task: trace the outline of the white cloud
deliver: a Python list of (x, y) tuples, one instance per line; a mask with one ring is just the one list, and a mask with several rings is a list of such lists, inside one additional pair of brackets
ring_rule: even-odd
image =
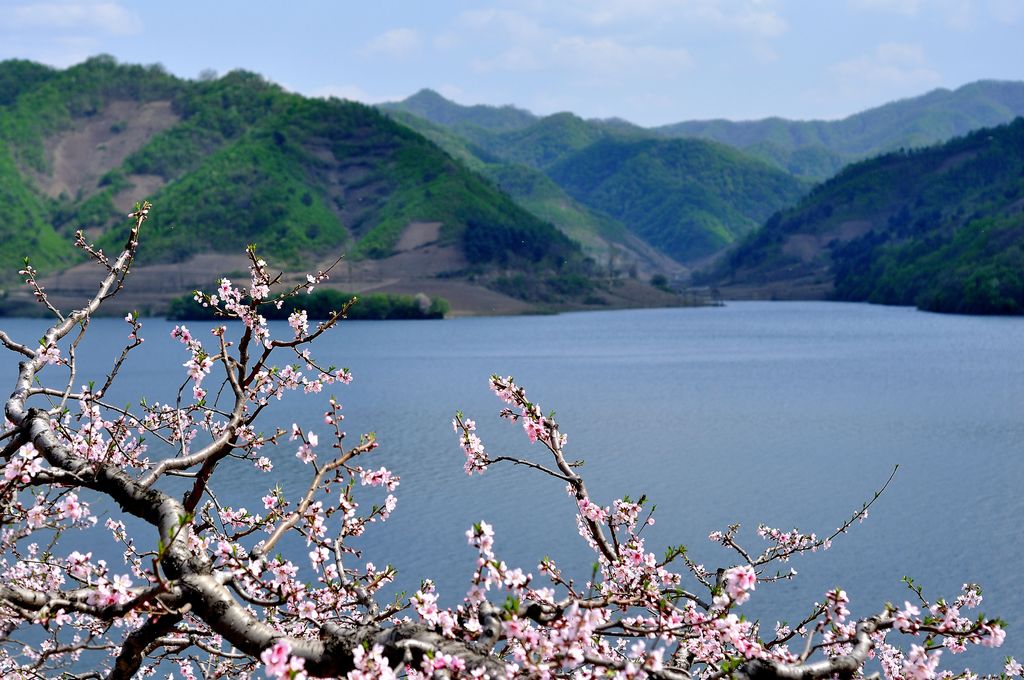
[(599, 2), (579, 1), (574, 6), (578, 14), (591, 24), (599, 26), (615, 25), (632, 22), (647, 23), (654, 21), (665, 23), (675, 23), (682, 22), (728, 32), (737, 32), (772, 38), (780, 36), (788, 30), (788, 24), (778, 12), (772, 9), (768, 0), (603, 0)]
[(469, 63), (476, 73), (507, 72), (561, 72), (576, 81), (592, 82), (597, 80), (625, 75), (646, 76), (656, 71), (660, 77), (672, 76), (692, 65), (693, 60), (686, 48), (642, 43), (634, 35), (586, 35), (567, 30), (558, 20), (543, 24), (521, 11), (491, 8), (468, 11), (460, 15), (458, 22), (462, 30), (464, 42), (473, 41), (476, 57)]
[(0, 58), (12, 57), (30, 59), (61, 68), (66, 68), (106, 49), (111, 40), (120, 40), (143, 31), (143, 23), (138, 13), (118, 2), (104, 1), (90, 1), (6, 2), (0, 0)]
[(460, 43), (459, 35), (451, 31), (438, 34), (433, 37), (431, 42), (433, 47), (439, 51), (444, 51), (451, 50), (458, 47)]
[(138, 13), (116, 2), (26, 2), (0, 9), (0, 16), (7, 28), (30, 29), (44, 29), (51, 31), (73, 32), (78, 34), (98, 32), (110, 35), (131, 35), (141, 32), (143, 25)]
[(1024, 0), (992, 0), (989, 4), (991, 13), (995, 19), (1001, 23), (1008, 24), (1014, 24), (1021, 20), (1024, 15)]
[(488, 58), (480, 57), (475, 58), (470, 62), (473, 70), (478, 73), (487, 73), (495, 71), (522, 72), (538, 71), (544, 69), (547, 64), (533, 50), (527, 47), (513, 47)]
[(731, 8), (715, 2), (695, 3), (694, 17), (707, 23), (712, 27), (724, 30), (746, 33), (768, 38), (779, 37), (788, 30), (788, 23), (777, 13), (762, 7), (756, 2), (743, 3), (738, 7)]
[(952, 28), (963, 31), (973, 28), (975, 23), (975, 8), (971, 0), (948, 0), (943, 8), (945, 12), (945, 21)]
[(860, 9), (881, 11), (909, 16), (916, 16), (918, 13), (922, 4), (922, 0), (851, 0), (851, 5), (856, 8)]
[(418, 49), (422, 43), (420, 35), (415, 29), (407, 28), (395, 28), (378, 35), (367, 42), (362, 49), (362, 54), (370, 56), (379, 55), (399, 59), (407, 57)]
[(930, 64), (922, 48), (917, 44), (894, 43), (883, 43), (869, 53), (832, 65), (827, 72), (831, 77), (829, 84), (805, 92), (803, 98), (807, 103), (820, 110), (826, 116), (846, 115), (851, 111), (861, 110), (890, 101), (920, 94), (941, 85), (942, 77)]
[(554, 69), (565, 71), (585, 80), (594, 80), (625, 76), (646, 76), (656, 71), (659, 78), (671, 77), (692, 66), (694, 60), (685, 48), (666, 48), (646, 45), (636, 46), (609, 38), (590, 38), (575, 35), (560, 37), (553, 37), (542, 43), (512, 47), (492, 57), (474, 59), (470, 65), (478, 74), (496, 71), (525, 72), (550, 71)]
[(771, 45), (764, 42), (757, 42), (749, 46), (750, 52), (758, 62), (767, 64), (779, 61), (780, 57), (779, 53)]
[(1024, 0), (989, 0), (983, 3), (977, 0), (849, 0), (850, 6), (858, 10), (875, 11), (912, 17), (938, 16), (947, 26), (957, 30), (964, 31), (976, 28), (978, 20), (988, 15), (999, 23), (1010, 24), (1018, 22), (1024, 15)]
[(459, 15), (457, 22), (463, 30), (476, 31), (487, 30), (498, 31), (509, 38), (519, 41), (533, 41), (543, 38), (548, 32), (536, 21), (523, 13), (515, 11), (490, 8), (466, 11)]
[(835, 65), (832, 70), (847, 86), (872, 85), (921, 87), (937, 85), (941, 80), (940, 75), (930, 66), (920, 45), (897, 43), (885, 43), (877, 46), (873, 52)]
[(666, 48), (651, 46), (638, 46), (628, 45), (609, 38), (588, 38), (577, 36), (569, 36), (556, 41), (552, 48), (552, 55), (555, 61), (580, 69), (605, 75), (641, 74), (657, 68), (661, 77), (677, 73), (692, 66), (693, 61), (688, 51), (682, 48)]

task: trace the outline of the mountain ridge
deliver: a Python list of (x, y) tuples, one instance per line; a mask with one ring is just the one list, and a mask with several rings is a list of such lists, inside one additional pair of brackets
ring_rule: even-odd
[[(836, 120), (813, 119), (796, 120), (775, 116), (758, 119), (737, 121), (719, 118), (692, 120), (645, 128), (620, 120), (605, 121), (594, 119), (586, 122), (611, 128), (617, 127), (638, 134), (666, 137), (693, 137), (713, 140), (745, 151), (773, 165), (805, 179), (822, 180), (832, 176), (847, 163), (903, 147), (927, 146), (967, 133), (974, 129), (1005, 123), (1024, 113), (1024, 81), (987, 79), (970, 82), (953, 89), (937, 88), (915, 96), (906, 97), (857, 112)], [(880, 129), (893, 129), (893, 121), (899, 121), (899, 132), (877, 138)], [(393, 110), (402, 108), (402, 101), (380, 105)], [(448, 101), (452, 107), (463, 106)]]
[[(526, 211), (490, 181), (474, 173), (418, 133), (359, 103), (307, 98), (290, 93), (252, 73), (237, 70), (217, 79), (188, 81), (169, 76), (162, 68), (118, 64), (112, 57), (100, 56), (64, 70), (30, 67), (24, 62), (0, 62), (0, 83), (28, 72), (22, 88), (0, 107), (0, 236), (6, 244), (1, 262), (8, 276), (27, 254), (41, 271), (69, 271), (80, 259), (69, 247), (71, 232), (80, 227), (106, 251), (118, 248), (126, 232), (123, 217), (130, 196), (150, 198), (156, 204), (136, 266), (187, 285), (209, 285), (213, 276), (205, 254), (223, 253), (225, 265), (250, 242), (257, 242), (268, 261), (287, 270), (320, 266), (347, 252), (346, 289), (405, 292), (412, 285), (446, 290), (494, 287), (480, 304), (518, 312), (541, 305), (626, 303), (602, 273), (596, 280), (579, 246), (547, 222)], [(49, 280), (73, 298), (89, 276), (68, 275)], [(154, 282), (149, 290), (156, 299), (183, 292)]]
[(914, 305), (932, 311), (998, 314), (1024, 314), (1024, 117), (1002, 126), (982, 129), (939, 145), (908, 151), (898, 151), (855, 163), (815, 189), (794, 207), (778, 212), (722, 260), (720, 266), (700, 276), (702, 282), (722, 287), (726, 293), (759, 290), (785, 297), (829, 297), (842, 300)]
[[(796, 200), (809, 185), (759, 160), (714, 141), (666, 139), (620, 121), (593, 121), (565, 112), (538, 119), (528, 126), (497, 132), (477, 127), (448, 127), (449, 136), (438, 140), (453, 152), (485, 165), (510, 164), (543, 173), (571, 197), (591, 211), (609, 216), (641, 239), (685, 266), (713, 254), (750, 230), (773, 211)], [(407, 111), (391, 113), (415, 126), (415, 116)]]

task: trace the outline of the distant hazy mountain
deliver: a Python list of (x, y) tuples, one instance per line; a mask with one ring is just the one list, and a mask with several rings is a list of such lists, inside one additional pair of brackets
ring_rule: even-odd
[[(445, 127), (447, 134), (435, 132), (434, 140), (474, 167), (490, 166), (490, 175), (526, 205), (533, 205), (517, 188), (525, 184), (506, 181), (510, 175), (522, 178), (527, 168), (542, 172), (590, 213), (610, 216), (639, 238), (679, 262), (686, 263), (711, 255), (759, 225), (772, 212), (795, 201), (810, 185), (778, 169), (724, 145), (700, 140), (670, 140), (621, 120), (585, 120), (571, 113), (559, 113), (536, 120), (523, 127), (502, 131), (459, 125)], [(400, 119), (422, 131), (425, 126), (405, 112)], [(498, 167), (510, 164), (520, 167), (515, 173)], [(548, 188), (545, 193), (550, 200), (557, 195)], [(526, 186), (544, 186), (533, 179)], [(544, 217), (558, 223), (549, 211)]]
[(1003, 124), (1024, 113), (1024, 83), (1005, 81), (978, 81), (953, 90), (937, 89), (921, 96), (900, 100), (835, 121), (794, 121), (778, 118), (741, 122), (724, 120), (688, 121), (656, 128), (659, 134), (672, 137), (694, 137), (714, 140), (744, 150), (799, 176), (817, 179), (829, 177), (850, 162), (901, 148), (915, 148), (938, 143), (980, 128)]
[(897, 304), (915, 304), (928, 310), (977, 313), (1024, 313), (1024, 117), (1010, 124), (981, 130), (928, 149), (891, 153), (852, 165), (816, 189), (793, 208), (774, 215), (763, 228), (750, 235), (705, 281), (752, 290), (775, 290), (786, 296), (818, 295), (825, 290), (819, 284), (831, 283), (833, 298)]
[[(636, 136), (687, 137), (713, 140), (741, 150), (797, 176), (816, 181), (826, 179), (851, 162), (901, 148), (914, 148), (942, 142), (976, 129), (1003, 124), (1024, 113), (1024, 82), (987, 80), (967, 84), (955, 90), (941, 89), (867, 110), (836, 121), (796, 121), (776, 117), (752, 121), (708, 120), (683, 122), (647, 129), (619, 119), (565, 121), (570, 114), (558, 114), (563, 120), (546, 131), (547, 136), (555, 138), (561, 129), (570, 137), (563, 145), (579, 147), (581, 137), (622, 133)], [(405, 111), (455, 130), (483, 148), (492, 148), (495, 144), (515, 142), (514, 136), (495, 140), (486, 132), (522, 131), (540, 119), (529, 112), (512, 107), (464, 106), (450, 102), (435, 92), (426, 89), (401, 102), (381, 105), (386, 108)], [(533, 147), (518, 152), (524, 157), (533, 152), (541, 162), (548, 156)], [(548, 151), (557, 151), (557, 139), (537, 142)], [(585, 133), (579, 129), (582, 122), (594, 128)], [(544, 135), (545, 131), (533, 131), (532, 136)]]
[(501, 107), (482, 105), (463, 106), (450, 101), (431, 89), (425, 88), (402, 101), (379, 104), (380, 108), (390, 111), (400, 111), (412, 114), (437, 124), (449, 127), (466, 126), (474, 126), (487, 130), (500, 132), (518, 129), (528, 126), (537, 120), (537, 116), (525, 110), (509, 105)]
[(600, 141), (564, 158), (548, 170), (550, 177), (580, 202), (605, 212), (620, 220), (639, 236), (679, 261), (691, 261), (713, 254), (758, 226), (775, 210), (793, 204), (809, 187), (788, 174), (725, 146), (703, 140), (609, 139)]
[(583, 246), (586, 253), (604, 266), (646, 274), (661, 273), (676, 276), (682, 273), (682, 266), (634, 234), (619, 221), (605, 213), (587, 206), (574, 199), (539, 169), (522, 164), (504, 160), (472, 143), (451, 129), (405, 112), (391, 111), (391, 115), (437, 144), (468, 167), (488, 178), (533, 214), (553, 224)]

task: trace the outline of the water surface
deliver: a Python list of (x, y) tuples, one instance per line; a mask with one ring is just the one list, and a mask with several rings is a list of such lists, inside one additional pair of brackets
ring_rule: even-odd
[[(829, 588), (844, 586), (858, 615), (876, 612), (884, 602), (910, 599), (900, 577), (913, 575), (931, 597), (955, 596), (964, 581), (983, 584), (986, 611), (1011, 621), (1008, 650), (987, 656), (988, 663), (1024, 650), (1017, 633), (1024, 620), (1024, 595), (1018, 581), (1024, 550), (1021, 444), (1024, 440), (1024, 319), (929, 315), (911, 309), (848, 304), (748, 302), (720, 308), (593, 312), (544, 317), (469, 318), (440, 321), (347, 323), (329, 336), (316, 353), (324, 362), (352, 368), (356, 381), (332, 391), (344, 405), (349, 433), (376, 431), (382, 445), (372, 465), (385, 464), (402, 476), (397, 513), (385, 526), (372, 527), (360, 543), (366, 560), (398, 566), (401, 587), (414, 590), (422, 577), (434, 578), (449, 605), (464, 593), (474, 563), (463, 532), (481, 518), (495, 525), (498, 555), (535, 573), (538, 559), (548, 554), (582, 581), (589, 573), (592, 557), (574, 531), (573, 506), (559, 482), (521, 468), (497, 468), (468, 479), (450, 419), (457, 408), (476, 419), (489, 452), (541, 456), (516, 427), (497, 419), (500, 403), (486, 388), (489, 373), (513, 374), (545, 411), (553, 409), (569, 439), (569, 457), (587, 460), (583, 472), (594, 498), (606, 504), (618, 496), (647, 494), (657, 506), (656, 523), (647, 533), (650, 547), (682, 543), (709, 568), (731, 565), (730, 555), (707, 540), (708, 532), (738, 521), (752, 551), (762, 546), (754, 531), (758, 522), (825, 534), (838, 527), (900, 465), (896, 478), (865, 521), (826, 553), (796, 559), (797, 580), (758, 589), (747, 615), (795, 621)], [(181, 382), (182, 348), (167, 338), (173, 323), (148, 319), (142, 331), (148, 342), (123, 377), (117, 398), (172, 399)], [(279, 482), (295, 498), (308, 473), (288, 446), (274, 453), (275, 472), (264, 476), (243, 463), (221, 474), (221, 499), (262, 511), (259, 496)], [(95, 320), (82, 351), (85, 378), (100, 380), (127, 332), (123, 321)], [(326, 436), (321, 397), (285, 400), (262, 421), (264, 430), (297, 422)], [(5, 320), (3, 326), (21, 340), (38, 335), (38, 321)], [(209, 324), (189, 324), (200, 334)]]

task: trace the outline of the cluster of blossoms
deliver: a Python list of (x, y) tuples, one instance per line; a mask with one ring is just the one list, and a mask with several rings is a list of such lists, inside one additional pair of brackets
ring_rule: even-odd
[(454, 418), (452, 424), (454, 431), (459, 434), (462, 447), (466, 457), (464, 468), (466, 474), (471, 476), (474, 472), (482, 474), (490, 462), (484, 450), (484, 446), (476, 432), (476, 422), (470, 419), (463, 419), (461, 413)]
[[(0, 589), (7, 608), (0, 618), (5, 631), (23, 622), (51, 627), (34, 651), (0, 647), (0, 672), (6, 677), (38, 676), (47, 667), (77, 662), (92, 650), (119, 650), (118, 631), (126, 635), (152, 617), (176, 611), (181, 590), (161, 562), (180, 545), (196, 562), (207, 564), (252, 613), (255, 602), (264, 609), (257, 625), (271, 625), (285, 638), (257, 658), (241, 658), (207, 620), (190, 612), (162, 638), (170, 648), (205, 650), (212, 658), (200, 666), (195, 653), (178, 660), (182, 677), (196, 677), (197, 669), (224, 676), (252, 673), (263, 661), (271, 676), (304, 678), (304, 659), (289, 652), (289, 639), (317, 636), (320, 627), (369, 616), (389, 620), (402, 606), (377, 607), (373, 596), (394, 580), (394, 569), (347, 564), (358, 552), (346, 542), (394, 512), (399, 478), (386, 467), (353, 466), (350, 460), (378, 448), (372, 436), (345, 448), (340, 403), (332, 397), (323, 421), (334, 431), (329, 457), (316, 433), (293, 428), (292, 436), (300, 440), (297, 455), (312, 468), (309, 490), (292, 502), (278, 486), (263, 496), (264, 515), (220, 504), (207, 482), (209, 470), (231, 458), (247, 458), (263, 470), (273, 470), (272, 446), (284, 443), (286, 431), (261, 434), (252, 422), (270, 400), (292, 390), (319, 392), (327, 385), (351, 383), (349, 369), (320, 368), (304, 346), (312, 340), (306, 313), (295, 313), (289, 321), (293, 336), (277, 341), (258, 308), (274, 284), (262, 260), (253, 259), (253, 283), (245, 292), (223, 279), (214, 295), (201, 297), (204, 303), (243, 323), (243, 339), (229, 342), (227, 325), (213, 328), (211, 350), (185, 325), (175, 326), (170, 335), (189, 353), (183, 366), (192, 390), (193, 403), (141, 403), (141, 416), (105, 403), (102, 398), (129, 352), (143, 342), (138, 315), (127, 314), (128, 342), (101, 389), (66, 390), (47, 421), (57, 450), (51, 463), (32, 443), (10, 447), (2, 459), (0, 568), (7, 590)], [(173, 524), (163, 528), (156, 547), (139, 548), (123, 522), (108, 517), (106, 528), (123, 550), (129, 573), (115, 573), (90, 550), (77, 550), (63, 557), (34, 537), (94, 525), (98, 522), (76, 487), (86, 482), (102, 493), (106, 487), (87, 479), (98, 474), (141, 496), (148, 493), (180, 508)], [(65, 360), (56, 335), (48, 335), (32, 355), (31, 371), (56, 366), (75, 374), (74, 352)], [(312, 581), (299, 563), (270, 554), (286, 532), (296, 532), (306, 538)], [(168, 498), (154, 486), (166, 474), (183, 472), (198, 480), (182, 502)], [(11, 605), (11, 593), (56, 593), (69, 588), (70, 596), (47, 595), (57, 606), (40, 608), (33, 599)], [(385, 494), (380, 502), (363, 510), (355, 496), (361, 486)], [(293, 353), (300, 364), (272, 365), (269, 358), (277, 349)], [(207, 386), (220, 364), (224, 370), (212, 404)], [(6, 422), (4, 437), (15, 436), (22, 421)], [(302, 292), (327, 278), (321, 273), (305, 281)], [(369, 669), (379, 654), (370, 653), (361, 665)], [(151, 675), (158, 667), (142, 665), (138, 672)], [(2, 337), (8, 346), (24, 354), (28, 351)], [(139, 505), (159, 508), (160, 500)], [(62, 405), (78, 403), (77, 413)], [(47, 394), (42, 387), (26, 395)], [(333, 320), (316, 328), (320, 334)]]
[(19, 449), (16, 455), (11, 457), (3, 468), (3, 475), (6, 482), (15, 481), (23, 485), (29, 485), (32, 480), (42, 469), (42, 461), (35, 449), (29, 446), (24, 446)]
[(500, 416), (512, 421), (521, 420), (523, 429), (531, 443), (539, 441), (557, 449), (563, 448), (567, 442), (567, 436), (559, 433), (557, 424), (552, 417), (545, 417), (538, 405), (527, 400), (525, 390), (520, 386), (516, 385), (512, 377), (503, 378), (493, 374), (490, 379), (490, 388), (502, 401), (514, 408), (503, 409)]
[(739, 606), (749, 599), (751, 591), (755, 590), (757, 579), (755, 571), (748, 564), (727, 569), (724, 573), (725, 590), (729, 598)]
[(757, 530), (758, 535), (774, 543), (770, 550), (779, 555), (780, 560), (786, 561), (791, 555), (807, 551), (813, 552), (820, 548), (827, 550), (831, 545), (831, 540), (827, 539), (820, 541), (815, 533), (805, 534), (795, 529), (788, 531), (784, 531), (761, 524)]
[(171, 333), (171, 337), (182, 343), (189, 352), (190, 357), (183, 365), (192, 383), (193, 396), (197, 402), (206, 398), (206, 391), (201, 386), (204, 379), (209, 375), (215, 359), (206, 353), (201, 342), (193, 337), (187, 326), (181, 326), (175, 326)]
[[(566, 490), (576, 500), (578, 531), (597, 557), (595, 577), (586, 582), (586, 592), (577, 591), (550, 559), (539, 566), (553, 587), (536, 587), (533, 576), (509, 567), (493, 555), (494, 533), (485, 521), (474, 526), (466, 536), (479, 555), (472, 585), (462, 605), (445, 618), (432, 591), (417, 593), (416, 605), (421, 618), (444, 634), (453, 635), (451, 619), (462, 622), (462, 635), (473, 641), (488, 635), (494, 614), (490, 603), (496, 590), (520, 605), (500, 611), (500, 634), (506, 641), (506, 671), (511, 675), (637, 678), (679, 671), (691, 677), (720, 675), (722, 668), (749, 661), (799, 667), (816, 648), (829, 660), (859, 654), (860, 623), (850, 620), (848, 593), (839, 588), (826, 592), (824, 603), (795, 630), (778, 623), (774, 639), (763, 639), (757, 626), (732, 610), (750, 600), (762, 575), (773, 563), (785, 563), (796, 555), (829, 548), (833, 539), (867, 516), (867, 504), (827, 539), (795, 530), (785, 531), (761, 525), (756, 533), (771, 543), (760, 555), (752, 556), (737, 544), (738, 524), (708, 536), (745, 559), (740, 565), (719, 570), (717, 578), (685, 558), (685, 549), (670, 550), (665, 560), (646, 550), (641, 531), (653, 519), (641, 520), (644, 500), (616, 499), (609, 507), (595, 503), (562, 455), (566, 441), (552, 417), (544, 415), (512, 378), (491, 377), (491, 389), (509, 406), (500, 411), (503, 418), (521, 422), (529, 442), (543, 444), (555, 462), (550, 468), (535, 460), (486, 456), (475, 422), (458, 413), (453, 423), (466, 457), (466, 473), (482, 472), (496, 461), (506, 460), (530, 466), (566, 481)], [(965, 619), (959, 609), (979, 604), (980, 593), (967, 586), (951, 606), (940, 600), (929, 606), (929, 617), (922, 620), (916, 607), (881, 614), (864, 634), (891, 680), (931, 680), (937, 677), (940, 652), (933, 643), (912, 646), (906, 655), (885, 638), (890, 629), (910, 635), (929, 634), (951, 651), (961, 651), (968, 643), (999, 647), (1005, 635), (999, 622)], [(707, 600), (682, 587), (683, 575), (668, 569), (669, 562), (681, 556), (698, 585), (710, 590)], [(807, 638), (803, 655), (789, 647), (792, 640)], [(617, 633), (621, 631), (641, 640), (628, 643)], [(791, 569), (788, 575), (773, 574), (767, 582), (796, 575)], [(1006, 663), (1010, 672), (1018, 667), (1012, 659)]]

